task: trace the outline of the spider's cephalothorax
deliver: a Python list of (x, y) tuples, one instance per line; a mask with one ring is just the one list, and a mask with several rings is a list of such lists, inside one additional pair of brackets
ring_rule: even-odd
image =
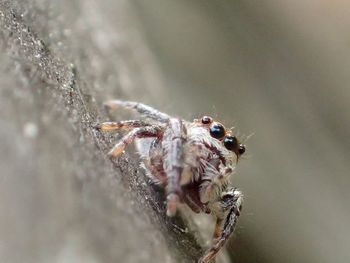
[(114, 100), (105, 104), (108, 109), (115, 109), (119, 107), (135, 110), (145, 117), (145, 120), (132, 120), (116, 122), (106, 122), (96, 126), (101, 131), (113, 131), (121, 129), (131, 130), (114, 147), (108, 154), (114, 157), (122, 153), (127, 145), (137, 139), (137, 145), (144, 165), (151, 176), (158, 182), (166, 187), (167, 201), (167, 216), (173, 216), (176, 212), (178, 202), (186, 203), (195, 213), (205, 212), (214, 214), (217, 218), (212, 245), (198, 262), (209, 262), (220, 249), (233, 231), (242, 206), (242, 193), (234, 187), (229, 186), (229, 178), (234, 172), (235, 166), (239, 158), (245, 151), (245, 146), (228, 130), (220, 123), (207, 116), (197, 119), (191, 122), (169, 116), (143, 104), (135, 102)]

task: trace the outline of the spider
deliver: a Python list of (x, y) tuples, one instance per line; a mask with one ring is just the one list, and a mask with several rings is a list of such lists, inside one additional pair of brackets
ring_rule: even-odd
[(238, 189), (229, 185), (229, 178), (234, 172), (236, 164), (245, 151), (245, 146), (228, 130), (220, 123), (208, 116), (204, 116), (191, 122), (170, 116), (144, 104), (130, 101), (113, 100), (105, 103), (106, 109), (111, 110), (121, 108), (135, 110), (144, 117), (143, 120), (130, 120), (115, 122), (105, 122), (97, 125), (96, 128), (101, 131), (107, 131), (130, 130), (110, 151), (109, 156), (115, 157), (121, 154), (127, 146), (135, 140), (140, 156), (148, 174), (158, 183), (164, 186), (166, 191), (167, 216), (171, 217), (175, 215), (179, 201), (185, 203), (196, 213), (204, 212), (213, 214), (216, 218), (216, 223), (211, 246), (197, 262), (206, 263), (213, 259), (226, 242), (233, 231), (242, 208), (243, 195)]

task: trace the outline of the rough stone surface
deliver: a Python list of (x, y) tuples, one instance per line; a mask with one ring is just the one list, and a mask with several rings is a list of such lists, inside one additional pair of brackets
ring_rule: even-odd
[(104, 155), (119, 135), (99, 134), (92, 127), (96, 122), (107, 119), (100, 105), (107, 97), (126, 97), (137, 94), (141, 98), (161, 95), (160, 79), (146, 48), (142, 45), (142, 39), (133, 29), (126, 1), (100, 1), (84, 0), (51, 2), (42, 0), (32, 1), (0, 1), (0, 45), (1, 50), (0, 89), (0, 237), (0, 262), (7, 262), (159, 262), (193, 262), (202, 252), (195, 236), (180, 218), (170, 221), (165, 218), (162, 195), (150, 187), (142, 171), (138, 169), (138, 159), (127, 154), (113, 162)]

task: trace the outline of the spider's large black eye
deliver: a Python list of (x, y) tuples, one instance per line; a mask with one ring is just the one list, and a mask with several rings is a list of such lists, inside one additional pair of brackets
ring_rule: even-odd
[(208, 116), (203, 116), (201, 120), (202, 124), (208, 124), (212, 123), (212, 118)]
[(224, 139), (224, 145), (226, 148), (227, 149), (232, 151), (236, 151), (238, 147), (238, 141), (236, 137), (232, 136), (226, 136)]
[(213, 123), (213, 125), (211, 125), (210, 130), (210, 134), (213, 138), (220, 139), (224, 137), (225, 135), (225, 130), (223, 126), (219, 123)]
[(245, 145), (241, 144), (240, 144), (238, 149), (238, 153), (241, 155), (245, 153), (246, 150)]

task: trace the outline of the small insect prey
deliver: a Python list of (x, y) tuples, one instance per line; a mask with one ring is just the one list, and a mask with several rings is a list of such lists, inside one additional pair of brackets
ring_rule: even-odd
[(115, 157), (122, 153), (126, 147), (135, 140), (144, 166), (151, 177), (166, 188), (167, 216), (174, 216), (179, 202), (185, 203), (196, 213), (212, 213), (216, 218), (216, 223), (212, 245), (199, 260), (200, 263), (205, 263), (213, 259), (233, 232), (242, 207), (243, 195), (238, 189), (229, 185), (229, 177), (233, 174), (237, 161), (245, 151), (245, 146), (228, 130), (220, 123), (207, 116), (197, 119), (191, 122), (169, 116), (141, 103), (127, 101), (113, 100), (105, 104), (107, 109), (125, 108), (135, 110), (142, 115), (144, 120), (131, 120), (115, 122), (107, 122), (97, 125), (96, 128), (102, 131), (111, 131), (128, 130), (127, 134), (109, 152), (110, 156)]

